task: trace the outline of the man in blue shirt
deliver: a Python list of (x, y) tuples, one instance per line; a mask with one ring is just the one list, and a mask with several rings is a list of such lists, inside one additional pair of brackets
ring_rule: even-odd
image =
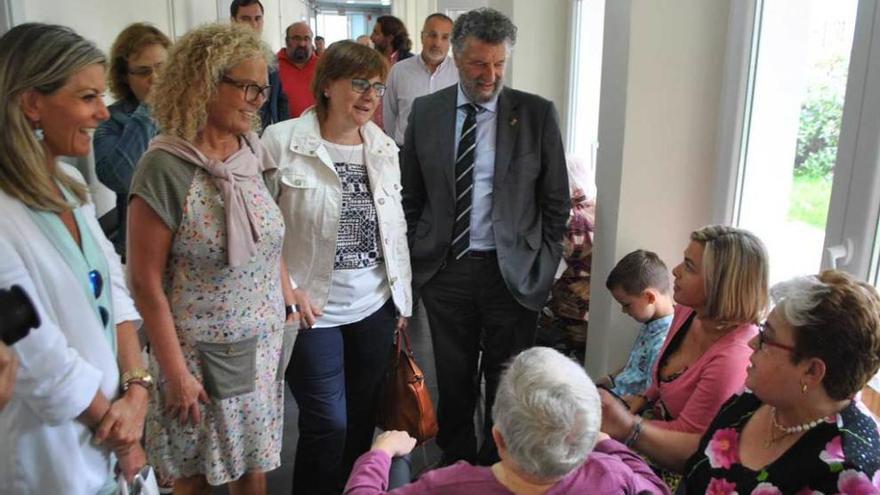
[[(439, 385), (438, 433), (437, 442), (444, 452), (443, 464), (462, 459), (487, 465), (497, 461), (497, 452), (491, 438), (491, 410), (503, 363), (534, 342), (537, 314), (547, 297), (562, 253), (561, 241), (569, 211), (569, 194), (563, 145), (553, 104), (541, 97), (502, 86), (504, 73), (516, 36), (516, 26), (500, 12), (483, 8), (461, 15), (454, 24), (452, 39), (454, 57), (461, 83), (414, 100), (406, 132), (402, 167), (403, 203), (407, 220), (414, 288), (422, 297), (431, 328)], [(479, 390), (478, 364), (486, 384), (483, 445), (477, 454), (473, 417)]]

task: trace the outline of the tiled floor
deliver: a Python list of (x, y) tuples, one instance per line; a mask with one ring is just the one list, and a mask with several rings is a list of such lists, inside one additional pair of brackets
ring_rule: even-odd
[[(285, 390), (285, 402), (284, 435), (282, 450), (282, 466), (268, 474), (269, 495), (290, 495), (294, 459), (298, 435), (297, 426), (297, 419), (298, 413), (296, 403), (288, 390)], [(419, 308), (410, 323), (410, 335), (414, 353), (418, 363), (423, 368), (432, 397), (436, 402), (438, 394), (437, 390), (433, 351), (426, 317), (423, 308)], [(418, 473), (425, 466), (437, 461), (440, 456), (440, 451), (432, 441), (416, 449), (413, 454), (413, 473)], [(224, 488), (218, 488), (213, 491), (214, 495), (225, 495), (229, 492)]]

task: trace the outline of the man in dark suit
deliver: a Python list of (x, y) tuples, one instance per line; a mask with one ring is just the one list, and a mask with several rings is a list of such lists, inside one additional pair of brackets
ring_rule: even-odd
[[(453, 25), (453, 55), (461, 77), (459, 84), (415, 100), (406, 132), (402, 169), (403, 201), (408, 227), (414, 289), (421, 295), (431, 327), (439, 385), (438, 419), (440, 428), (437, 443), (444, 451), (443, 464), (463, 459), (488, 465), (498, 459), (492, 439), (490, 414), (502, 365), (511, 357), (534, 343), (537, 313), (547, 298), (560, 258), (562, 236), (569, 213), (569, 194), (563, 146), (553, 104), (538, 96), (503, 87), (505, 66), (515, 42), (516, 28), (506, 16), (492, 9), (478, 9), (461, 15)], [(487, 386), (482, 449), (477, 453), (473, 416), (479, 392), (478, 362)]]

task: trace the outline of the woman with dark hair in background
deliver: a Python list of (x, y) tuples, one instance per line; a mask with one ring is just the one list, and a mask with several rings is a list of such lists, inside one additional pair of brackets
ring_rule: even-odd
[[(389, 15), (385, 15), (377, 18), (370, 38), (375, 49), (380, 52), (386, 62), (389, 72), (391, 66), (398, 62), (414, 56), (411, 50), (412, 43), (404, 23), (399, 18)], [(372, 119), (379, 127), (384, 129), (382, 102), (381, 97)]]
[(157, 130), (150, 113), (146, 99), (167, 56), (167, 50), (172, 42), (158, 29), (146, 23), (136, 23), (128, 26), (119, 34), (112, 46), (110, 54), (109, 87), (112, 95), (117, 101), (109, 106), (110, 119), (100, 125), (94, 136), (96, 174), (102, 183), (116, 193), (116, 212), (118, 216), (118, 228), (109, 235), (117, 251), (124, 259), (126, 235), (128, 194), (131, 181), (137, 164)]

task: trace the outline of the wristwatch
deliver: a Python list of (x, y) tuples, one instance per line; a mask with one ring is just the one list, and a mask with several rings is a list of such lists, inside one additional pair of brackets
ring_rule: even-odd
[(124, 372), (121, 378), (121, 388), (124, 393), (134, 384), (140, 385), (148, 390), (152, 388), (154, 384), (154, 380), (151, 374), (146, 369), (135, 369)]

